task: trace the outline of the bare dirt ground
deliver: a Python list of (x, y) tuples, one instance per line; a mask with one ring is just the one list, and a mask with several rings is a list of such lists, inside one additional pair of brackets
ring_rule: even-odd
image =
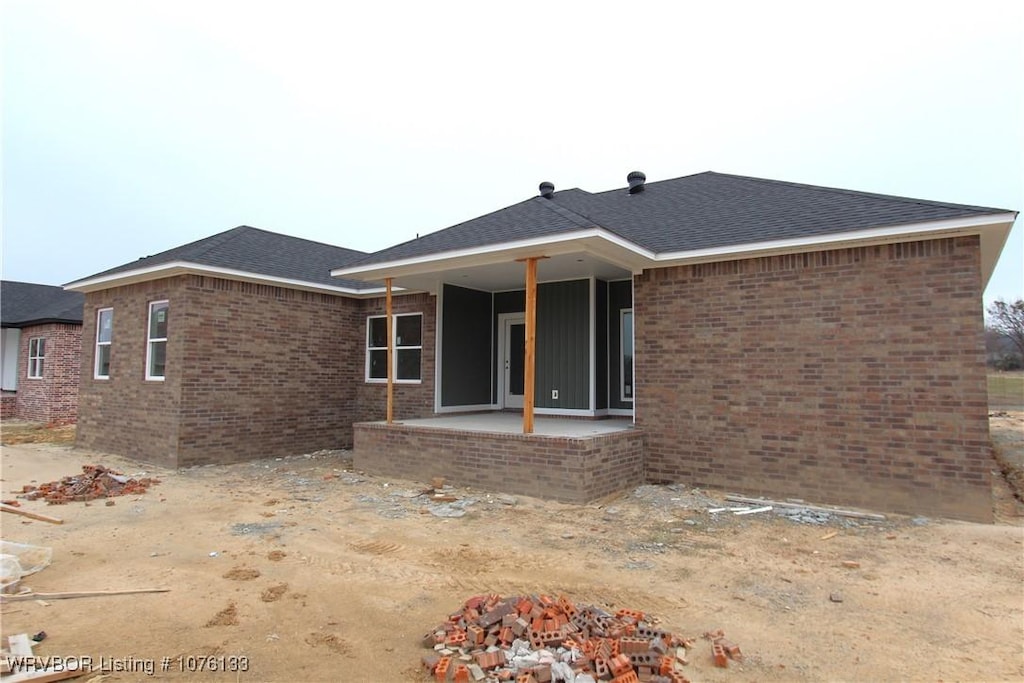
[[(4, 447), (2, 469), (3, 500), (26, 484), (56, 480), (92, 463), (163, 479), (145, 495), (58, 506), (22, 501), (22, 508), (64, 518), (62, 526), (1, 514), (3, 539), (53, 547), (53, 564), (22, 582), (38, 592), (166, 587), (169, 593), (4, 603), (2, 635), (46, 631), (48, 638), (34, 648), (39, 655), (88, 656), (108, 667), (78, 680), (317, 681), (422, 681), (420, 638), (473, 594), (564, 593), (579, 602), (637, 609), (659, 616), (663, 628), (698, 639), (686, 675), (695, 681), (944, 680), (1024, 680), (1024, 531), (1022, 509), (1002, 480), (993, 495), (999, 521), (994, 526), (899, 516), (877, 523), (834, 519), (824, 525), (797, 523), (769, 513), (741, 517), (707, 511), (723, 494), (680, 487), (643, 487), (601, 504), (578, 506), (455, 488), (459, 502), (439, 507), (416, 495), (425, 483), (383, 479), (350, 472), (343, 452), (172, 472), (48, 443)], [(740, 645), (747, 658), (727, 669), (714, 668), (703, 632), (719, 628)], [(993, 436), (1008, 451), (1023, 449), (1024, 412), (993, 416)], [(191, 655), (222, 665), (243, 656), (247, 671), (182, 672), (198, 662)], [(140, 668), (153, 659), (152, 677)], [(111, 672), (129, 665), (135, 672)]]

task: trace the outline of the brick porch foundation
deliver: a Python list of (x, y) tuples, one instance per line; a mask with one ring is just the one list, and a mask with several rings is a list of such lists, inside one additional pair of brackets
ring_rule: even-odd
[(444, 476), (450, 483), (575, 503), (584, 503), (643, 483), (643, 434), (639, 429), (585, 437), (487, 433), (374, 422), (354, 424), (354, 463), (357, 468), (376, 474), (428, 481), (434, 476)]

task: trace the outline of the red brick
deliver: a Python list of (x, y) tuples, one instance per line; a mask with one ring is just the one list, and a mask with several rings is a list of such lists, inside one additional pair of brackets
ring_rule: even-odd
[(717, 643), (712, 644), (713, 652), (713, 656), (714, 664), (719, 667), (728, 667), (728, 657), (723, 647)]
[(434, 671), (435, 679), (440, 683), (444, 683), (447, 679), (448, 674), (452, 659), (450, 656), (445, 656), (440, 659)]

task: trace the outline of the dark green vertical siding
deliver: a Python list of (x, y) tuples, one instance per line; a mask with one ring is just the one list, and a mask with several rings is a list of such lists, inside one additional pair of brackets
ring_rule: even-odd
[(596, 280), (596, 305), (595, 318), (597, 322), (595, 329), (596, 338), (595, 342), (596, 368), (596, 409), (604, 409), (608, 407), (608, 326), (607, 321), (608, 299), (608, 282)]
[(609, 365), (607, 393), (609, 408), (633, 409), (633, 401), (622, 401), (620, 397), (621, 366), (620, 319), (621, 310), (632, 308), (632, 281), (618, 281), (609, 283), (607, 320)]
[[(590, 323), (590, 280), (567, 281), (538, 285), (537, 307), (536, 380), (535, 406), (546, 408), (589, 409)], [(558, 389), (559, 399), (551, 399), (552, 389)]]
[(492, 297), (491, 293), (445, 284), (443, 295), (442, 330), (441, 406), (479, 405), (491, 403), (492, 387), (491, 361), (492, 357)]

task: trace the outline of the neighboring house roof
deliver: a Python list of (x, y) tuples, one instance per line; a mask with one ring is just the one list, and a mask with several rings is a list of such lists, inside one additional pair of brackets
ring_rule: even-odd
[(81, 293), (64, 291), (63, 287), (4, 280), (0, 284), (0, 326), (18, 328), (34, 325), (54, 323), (82, 324), (84, 297)]
[(367, 289), (367, 283), (342, 280), (329, 276), (331, 269), (363, 257), (365, 253), (246, 226), (240, 226), (218, 234), (119, 266), (66, 285), (70, 289), (89, 291), (139, 281), (171, 276), (187, 272), (201, 273), (310, 289), (354, 293)]
[(1002, 209), (948, 203), (709, 172), (674, 179), (643, 184), (642, 191), (632, 192), (625, 188), (597, 193), (574, 189), (548, 193), (462, 223), (374, 253), (331, 271), (334, 276), (376, 282), (390, 276), (397, 285), (412, 289), (432, 287), (442, 280), (495, 291), (523, 282), (516, 261), (542, 256), (543, 277), (554, 279), (595, 276), (607, 279), (627, 278), (650, 268), (769, 255), (962, 235), (981, 235), (982, 282), (988, 281), (1017, 213)]

